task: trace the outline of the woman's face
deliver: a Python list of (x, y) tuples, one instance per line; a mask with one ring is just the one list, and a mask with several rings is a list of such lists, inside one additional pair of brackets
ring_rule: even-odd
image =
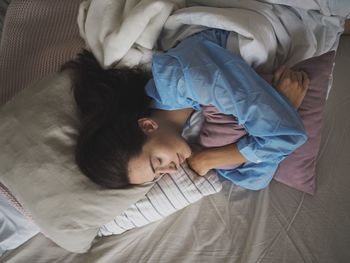
[(144, 146), (140, 155), (131, 159), (128, 164), (129, 178), (131, 184), (141, 184), (155, 180), (162, 174), (167, 173), (172, 173), (176, 172), (180, 164), (184, 162), (191, 154), (191, 150), (189, 146), (182, 136), (178, 134), (178, 132), (167, 123), (160, 123), (153, 119), (149, 118), (143, 118), (139, 120), (139, 125), (147, 135), (148, 139)]

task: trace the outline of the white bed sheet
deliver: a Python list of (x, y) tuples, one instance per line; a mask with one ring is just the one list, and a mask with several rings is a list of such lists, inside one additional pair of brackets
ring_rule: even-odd
[(121, 262), (262, 262), (270, 263), (294, 262), (325, 262), (329, 263), (350, 262), (350, 164), (349, 160), (350, 152), (350, 91), (349, 87), (350, 47), (350, 35), (341, 39), (337, 54), (333, 85), (327, 104), (325, 125), (320, 153), (317, 164), (317, 191), (315, 196), (310, 196), (273, 181), (269, 187), (259, 192), (245, 190), (225, 181), (223, 189), (220, 193), (204, 198), (200, 201), (160, 221), (141, 228), (131, 230), (121, 235), (98, 239), (89, 253), (83, 254), (72, 254), (60, 248), (40, 234), (15, 250), (5, 253), (0, 261), (13, 263), (26, 262), (96, 262), (100, 263)]

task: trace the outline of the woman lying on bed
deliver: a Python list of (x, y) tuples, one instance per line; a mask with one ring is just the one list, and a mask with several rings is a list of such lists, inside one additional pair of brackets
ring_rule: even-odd
[[(178, 166), (187, 159), (191, 168), (202, 176), (209, 170), (228, 165), (240, 164), (237, 168), (226, 171), (223, 175), (236, 184), (246, 188), (255, 190), (263, 188), (270, 182), (279, 162), (304, 143), (307, 139), (302, 121), (296, 111), (305, 96), (308, 85), (307, 75), (303, 72), (295, 72), (282, 67), (274, 75), (274, 85), (278, 91), (264, 80), (238, 55), (234, 54), (226, 49), (226, 42), (229, 32), (220, 30), (209, 29), (189, 37), (165, 53), (154, 55), (152, 66), (153, 79), (149, 73), (137, 68), (131, 69), (115, 69), (103, 70), (89, 51), (83, 51), (76, 61), (71, 61), (62, 67), (74, 69), (74, 94), (78, 107), (82, 124), (76, 147), (76, 162), (83, 173), (96, 183), (109, 188), (120, 188), (154, 181), (163, 174), (175, 172)], [(223, 114), (235, 116), (248, 133), (236, 143), (221, 147), (200, 149), (193, 152), (181, 135), (183, 129), (193, 112), (201, 110), (203, 105), (213, 105)]]

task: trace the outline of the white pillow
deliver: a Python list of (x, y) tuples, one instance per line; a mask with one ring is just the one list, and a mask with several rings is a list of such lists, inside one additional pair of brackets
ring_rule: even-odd
[(54, 74), (23, 90), (9, 102), (0, 107), (0, 182), (7, 187), (23, 207), (32, 217), (34, 222), (43, 234), (60, 246), (71, 252), (80, 253), (88, 251), (101, 225), (113, 219), (115, 215), (124, 211), (147, 193), (152, 185), (138, 186), (128, 189), (105, 189), (94, 183), (80, 172), (74, 160), (74, 149), (79, 126), (72, 93), (70, 76), (64, 72), (60, 74)]
[(98, 235), (101, 236), (107, 236), (115, 234), (119, 234), (136, 227), (140, 227), (161, 219), (199, 200), (205, 196), (217, 193), (223, 188), (216, 172), (212, 170), (204, 176), (199, 176), (190, 169), (185, 162), (174, 175), (166, 174), (161, 177), (146, 195), (146, 196), (131, 206), (124, 212), (120, 215), (116, 216), (113, 221), (103, 225), (100, 229)]

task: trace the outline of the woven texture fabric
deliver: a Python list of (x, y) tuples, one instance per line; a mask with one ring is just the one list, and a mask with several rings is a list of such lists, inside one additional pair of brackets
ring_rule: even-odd
[(80, 0), (57, 0), (53, 1), (37, 0), (12, 0), (7, 10), (6, 18), (4, 24), (0, 48), (0, 105), (3, 104), (24, 88), (45, 76), (57, 70), (61, 64), (75, 57), (85, 43), (80, 37), (76, 20)]
[(0, 184), (0, 195), (4, 196), (14, 208), (18, 211), (23, 215), (29, 219), (32, 220), (31, 216), (22, 206), (18, 201), (12, 194), (8, 189), (8, 188), (1, 183)]

